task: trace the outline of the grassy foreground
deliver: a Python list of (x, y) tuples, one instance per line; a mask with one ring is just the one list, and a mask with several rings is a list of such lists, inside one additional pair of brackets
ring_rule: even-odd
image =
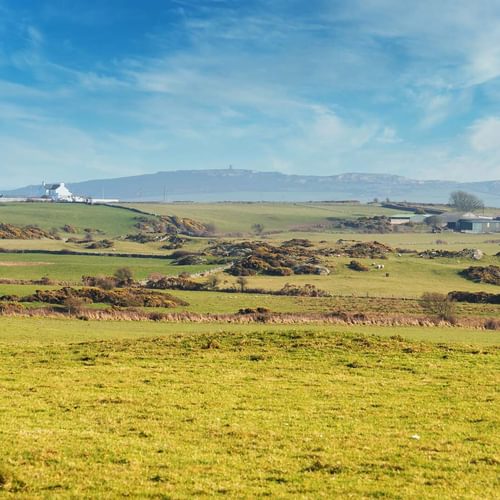
[(351, 329), (236, 328), (231, 326), (195, 325), (196, 333), (187, 325), (178, 325), (40, 321), (36, 332), (33, 320), (0, 319), (0, 494), (31, 498), (97, 498), (122, 496), (164, 498), (223, 495), (241, 498), (268, 496), (383, 498), (494, 498), (498, 487), (498, 410), (496, 390), (499, 364), (498, 348), (491, 346), (444, 345), (362, 335)]

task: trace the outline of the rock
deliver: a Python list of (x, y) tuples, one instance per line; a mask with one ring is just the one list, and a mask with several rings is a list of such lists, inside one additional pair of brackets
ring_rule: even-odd
[(472, 258), (475, 260), (480, 260), (484, 257), (484, 253), (479, 249), (475, 249), (473, 253)]

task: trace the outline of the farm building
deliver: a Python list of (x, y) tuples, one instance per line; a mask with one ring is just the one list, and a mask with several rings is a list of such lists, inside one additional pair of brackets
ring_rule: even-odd
[(491, 218), (482, 218), (478, 217), (474, 218), (461, 219), (457, 221), (456, 230), (459, 231), (477, 233), (485, 233), (500, 232), (500, 217), (495, 219)]
[(57, 202), (60, 201), (64, 201), (69, 202), (74, 201), (74, 196), (65, 185), (64, 183), (50, 184), (45, 184), (44, 182), (43, 187), (44, 187), (46, 196), (52, 200)]
[(424, 214), (411, 214), (405, 213), (407, 214), (397, 214), (390, 217), (390, 221), (391, 225), (398, 225), (412, 223), (419, 224), (424, 222), (424, 220), (430, 215)]
[(467, 213), (459, 212), (452, 212), (448, 213), (440, 214), (439, 218), (443, 220), (443, 225), (450, 229), (460, 231), (459, 226), (459, 221), (461, 220), (465, 221), (466, 220), (477, 219), (478, 217), (477, 215), (471, 212), (465, 212)]

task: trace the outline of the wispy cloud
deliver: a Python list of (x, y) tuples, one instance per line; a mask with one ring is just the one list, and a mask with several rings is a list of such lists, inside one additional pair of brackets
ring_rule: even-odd
[[(228, 164), (251, 168), (281, 168), (289, 172), (321, 174), (352, 170), (381, 171), (423, 177), (485, 178), (500, 177), (497, 147), (500, 86), (500, 4), (493, 0), (455, 0), (407, 2), (396, 0), (352, 0), (338, 3), (313, 0), (309, 3), (284, 1), (214, 2), (177, 0), (153, 12), (144, 7), (138, 14), (133, 2), (125, 1), (116, 14), (110, 45), (118, 48), (92, 46), (92, 33), (102, 35), (103, 27), (111, 30), (109, 8), (77, 3), (79, 8), (57, 10), (46, 6), (28, 14), (11, 4), (0, 22), (0, 36), (9, 42), (0, 54), (0, 143), (2, 150), (2, 171), (11, 172), (0, 180), (0, 184), (22, 182), (21, 177), (42, 169), (49, 176), (77, 179), (171, 168), (213, 167)], [(145, 27), (132, 38), (125, 28), (134, 15)], [(54, 26), (66, 33), (60, 40)]]

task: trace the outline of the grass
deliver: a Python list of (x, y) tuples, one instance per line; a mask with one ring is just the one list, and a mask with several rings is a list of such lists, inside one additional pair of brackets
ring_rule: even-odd
[[(166, 498), (226, 496), (232, 498), (276, 497), (325, 498), (494, 498), (498, 490), (498, 408), (499, 332), (452, 327), (413, 327), (289, 325), (94, 321), (0, 317), (0, 496), (27, 498), (112, 498), (120, 496)], [(384, 260), (385, 270), (356, 273), (345, 268), (346, 258), (331, 258), (331, 276), (251, 277), (248, 286), (277, 289), (287, 282), (311, 283), (338, 296), (330, 298), (308, 298), (210, 292), (171, 292), (189, 302), (188, 311), (234, 313), (240, 308), (265, 306), (276, 312), (320, 312), (335, 310), (413, 313), (417, 303), (401, 297), (417, 297), (424, 291), (448, 292), (453, 289), (499, 293), (496, 286), (471, 283), (457, 273), (474, 262), (461, 259), (425, 260), (405, 255)], [(292, 232), (293, 228), (325, 223), (331, 217), (392, 213), (373, 206), (319, 204), (138, 204), (138, 208), (214, 223), (220, 232), (249, 232), (253, 223), (262, 223), (268, 231), (287, 231), (269, 237), (273, 241), (306, 236), (321, 245), (333, 244), (339, 238), (373, 240), (418, 250), (435, 247), (435, 239), (447, 239), (446, 249), (479, 248), (489, 254), (481, 263), (497, 263), (495, 235), (417, 234), (356, 235)], [(79, 281), (82, 275), (111, 275), (118, 267), (131, 267), (139, 280), (153, 273), (174, 274), (203, 271), (211, 266), (174, 266), (171, 260), (108, 257), (1, 253), (0, 278), (35, 279), (47, 275), (56, 280)], [(117, 208), (70, 205), (19, 204), (0, 206), (0, 221), (21, 225), (36, 224), (48, 229), (66, 224), (100, 229), (110, 238), (132, 232), (136, 214)], [(497, 317), (498, 306), (460, 304), (458, 316)], [(70, 248), (67, 243), (48, 241), (1, 241), (7, 248)], [(159, 252), (159, 244), (140, 245), (117, 240), (117, 251)], [(41, 286), (0, 285), (0, 294), (28, 295)], [(190, 248), (201, 249), (207, 240), (192, 240)], [(225, 287), (234, 280), (225, 274)]]
[(176, 215), (214, 224), (217, 232), (224, 233), (247, 233), (252, 232), (252, 226), (257, 223), (263, 224), (265, 231), (283, 231), (290, 230), (295, 227), (329, 223), (328, 217), (347, 217), (351, 218), (360, 216), (387, 215), (399, 213), (394, 210), (371, 205), (353, 204), (293, 203), (262, 203), (176, 203), (156, 204), (152, 203), (130, 204), (123, 204), (151, 213), (161, 215)]
[(492, 346), (440, 345), (360, 335), (358, 329), (308, 329), (211, 327), (190, 332), (187, 325), (70, 322), (41, 320), (36, 322), (0, 318), (0, 440), (3, 446), (0, 461), (0, 492), (26, 498), (95, 498), (120, 496), (166, 498), (225, 495), (232, 498), (253, 498), (258, 496), (323, 498), (494, 498), (498, 489), (498, 413), (495, 401), (499, 363), (498, 350)]
[[(223, 323), (164, 323), (146, 322), (142, 323), (122, 321), (83, 321), (75, 319), (26, 318), (4, 317), (0, 316), (0, 344), (66, 344), (90, 341), (135, 339), (187, 334), (218, 335), (228, 331), (242, 335), (254, 332), (271, 334), (289, 331), (292, 327), (285, 325), (234, 324), (229, 326)], [(356, 325), (342, 326), (306, 325), (295, 325), (292, 330), (299, 332), (315, 332), (333, 334), (344, 333), (385, 337), (398, 335), (408, 340), (451, 344), (460, 343), (475, 345), (500, 345), (500, 337), (498, 332), (454, 327), (395, 327)]]
[[(498, 257), (487, 257), (479, 263), (466, 259), (424, 259), (412, 256), (405, 255), (401, 257), (393, 256), (383, 261), (359, 259), (371, 268), (370, 272), (357, 272), (346, 268), (349, 258), (330, 258), (327, 263), (332, 272), (329, 276), (304, 275), (281, 277), (261, 276), (249, 277), (249, 287), (278, 290), (287, 282), (299, 284), (311, 283), (336, 295), (344, 295), (415, 298), (428, 291), (447, 293), (453, 290), (484, 291), (492, 293), (499, 293), (498, 286), (472, 282), (459, 275), (460, 271), (472, 265), (499, 264)], [(208, 265), (182, 266), (174, 265), (170, 259), (157, 259), (90, 256), (0, 253), (0, 278), (21, 279), (38, 279), (47, 274), (51, 279), (74, 281), (79, 281), (82, 275), (111, 275), (118, 267), (131, 267), (137, 279), (143, 279), (152, 273), (175, 275), (185, 271), (191, 273), (202, 272), (215, 266)], [(224, 286), (234, 285), (236, 279), (224, 273), (221, 277)], [(383, 262), (385, 269), (381, 271), (376, 270), (371, 266), (371, 262)], [(226, 298), (230, 302), (234, 302), (234, 298)]]
[[(363, 295), (393, 297), (410, 297), (415, 298), (427, 291), (445, 293), (454, 290), (486, 291), (492, 293), (499, 293), (498, 286), (473, 282), (464, 278), (457, 273), (462, 270), (473, 265), (499, 264), (499, 259), (494, 257), (482, 260), (480, 264), (474, 261), (466, 259), (433, 259), (429, 260), (411, 256), (391, 257), (386, 260), (355, 259), (370, 267), (370, 272), (359, 272), (348, 269), (346, 265), (352, 258), (331, 258), (328, 264), (332, 272), (329, 276), (300, 275), (283, 277), (261, 276), (250, 277), (248, 286), (269, 289), (279, 289), (287, 282), (299, 284), (311, 283), (322, 289), (341, 295)], [(370, 265), (374, 262), (384, 264), (384, 270), (376, 270)], [(223, 279), (234, 282), (229, 276)], [(390, 277), (385, 277), (388, 272)]]
[(0, 253), (0, 278), (23, 279), (38, 279), (44, 276), (59, 280), (79, 281), (83, 275), (112, 275), (117, 268), (128, 267), (132, 269), (137, 279), (143, 279), (152, 273), (161, 273), (167, 275), (176, 275), (183, 272), (198, 273), (214, 266), (208, 265), (180, 266), (174, 265), (172, 260), (161, 259), (114, 257), (67, 255), (25, 254), (18, 254)]
[[(493, 255), (500, 251), (500, 234), (476, 234), (449, 232), (438, 234), (434, 234), (430, 232), (419, 232), (413, 233), (399, 232), (379, 234), (346, 233), (332, 232), (319, 232), (315, 233), (297, 232), (292, 231), (270, 237), (273, 241), (281, 241), (293, 238), (307, 238), (314, 242), (326, 241), (325, 245), (333, 245), (338, 239), (351, 239), (359, 241), (378, 241), (394, 248), (406, 248), (417, 251), (429, 249), (454, 250), (460, 250), (464, 248), (478, 248), (489, 255)], [(435, 242), (438, 240), (446, 241), (446, 244), (439, 244)]]
[(96, 205), (53, 203), (5, 203), (0, 205), (0, 222), (21, 226), (30, 225), (37, 225), (42, 228), (48, 230), (55, 228), (59, 229), (68, 224), (76, 227), (81, 235), (85, 228), (97, 229), (103, 232), (105, 236), (112, 237), (137, 231), (133, 227), (139, 214), (118, 208)]

